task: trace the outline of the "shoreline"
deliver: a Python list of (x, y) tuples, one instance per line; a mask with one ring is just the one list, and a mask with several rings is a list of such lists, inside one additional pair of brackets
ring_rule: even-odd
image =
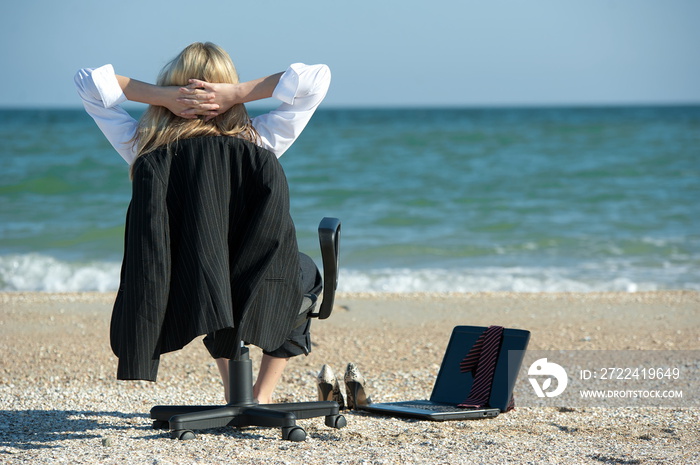
[[(193, 441), (172, 441), (167, 433), (150, 429), (149, 407), (164, 403), (221, 404), (223, 393), (218, 371), (200, 341), (195, 340), (180, 351), (163, 355), (157, 383), (116, 381), (116, 360), (109, 347), (109, 317), (115, 293), (0, 292), (0, 402), (0, 462), (11, 464), (36, 463), (122, 463), (197, 464), (230, 462), (263, 464), (272, 463), (403, 463), (691, 463), (700, 461), (700, 409), (684, 407), (579, 407), (569, 408), (516, 406), (515, 410), (489, 420), (430, 422), (378, 416), (356, 411), (345, 411), (348, 426), (338, 431), (325, 426), (322, 419), (298, 420), (308, 433), (307, 440), (298, 444), (281, 440), (277, 429), (251, 428), (240, 430), (228, 428), (200, 432)], [(414, 293), (408, 294), (338, 293), (332, 317), (312, 324), (313, 351), (309, 356), (292, 358), (276, 391), (276, 401), (316, 400), (315, 376), (324, 363), (341, 376), (348, 361), (356, 363), (367, 380), (367, 390), (375, 402), (424, 398), (428, 396), (453, 326), (498, 324), (531, 330), (530, 350), (700, 350), (700, 291), (656, 291), (633, 293), (520, 293), (504, 292), (461, 294)], [(251, 350), (256, 373), (260, 352)]]

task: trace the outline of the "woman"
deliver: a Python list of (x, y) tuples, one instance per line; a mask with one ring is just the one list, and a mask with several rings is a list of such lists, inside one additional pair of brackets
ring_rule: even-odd
[[(156, 86), (116, 74), (110, 64), (96, 69), (80, 69), (75, 77), (75, 82), (86, 109), (112, 145), (127, 163), (133, 167), (138, 159), (179, 141), (201, 137), (229, 137), (242, 139), (272, 152), (279, 158), (298, 137), (325, 96), (330, 82), (330, 70), (324, 65), (293, 64), (284, 72), (240, 84), (234, 64), (222, 48), (210, 43), (194, 43), (186, 48), (161, 71)], [(254, 397), (262, 404), (270, 403), (272, 393), (290, 356), (309, 352), (308, 325), (289, 334), (288, 342), (277, 350), (264, 352), (259, 374), (254, 387)], [(283, 103), (275, 110), (252, 119), (248, 117), (244, 103), (271, 97), (278, 99)], [(150, 104), (140, 121), (134, 120), (119, 104), (127, 100)], [(226, 400), (229, 400), (228, 360), (217, 355), (208, 344), (209, 351), (215, 358), (224, 383)], [(150, 375), (144, 376), (138, 375), (121, 379), (150, 379)], [(305, 275), (305, 280), (313, 284), (316, 278)]]

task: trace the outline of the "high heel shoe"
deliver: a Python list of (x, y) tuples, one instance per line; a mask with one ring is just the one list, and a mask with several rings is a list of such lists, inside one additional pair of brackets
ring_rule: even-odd
[(346, 388), (347, 404), (349, 409), (354, 409), (362, 405), (367, 405), (372, 402), (370, 397), (366, 394), (364, 386), (366, 384), (365, 380), (354, 363), (348, 363), (344, 379)]
[(345, 409), (345, 404), (344, 399), (340, 388), (339, 383), (332, 370), (328, 365), (324, 364), (321, 369), (317, 377), (318, 389), (318, 396), (320, 401), (336, 401), (341, 409)]

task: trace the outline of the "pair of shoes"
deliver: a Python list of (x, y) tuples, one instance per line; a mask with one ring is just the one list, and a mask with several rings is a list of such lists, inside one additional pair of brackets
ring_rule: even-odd
[[(349, 363), (344, 377), (345, 389), (347, 400), (347, 409), (354, 409), (360, 405), (366, 405), (371, 403), (371, 398), (366, 395), (364, 387), (366, 383), (355, 364)], [(324, 365), (317, 376), (319, 400), (324, 401), (336, 401), (339, 405), (341, 409), (345, 409), (345, 404), (342, 392), (341, 393), (339, 383), (332, 370), (328, 365)]]
[(332, 370), (328, 365), (324, 364), (319, 373), (317, 379), (319, 401), (336, 401), (339, 405), (340, 409), (344, 409), (345, 405), (343, 395), (340, 389), (339, 383)]

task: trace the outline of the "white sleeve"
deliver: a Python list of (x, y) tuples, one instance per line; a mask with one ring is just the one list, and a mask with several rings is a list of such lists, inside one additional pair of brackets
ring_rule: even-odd
[(87, 112), (93, 119), (111, 144), (127, 163), (132, 164), (137, 156), (131, 141), (137, 130), (138, 122), (127, 113), (119, 104), (127, 100), (117, 81), (112, 65), (105, 65), (95, 69), (85, 68), (78, 71), (74, 79), (79, 95)]
[(259, 145), (275, 153), (278, 158), (289, 148), (301, 133), (311, 118), (314, 112), (327, 93), (331, 78), (330, 69), (325, 65), (308, 65), (297, 63), (289, 66), (282, 76), (273, 93), (273, 97), (283, 102), (279, 107), (272, 111), (254, 118), (251, 122), (261, 138)]

